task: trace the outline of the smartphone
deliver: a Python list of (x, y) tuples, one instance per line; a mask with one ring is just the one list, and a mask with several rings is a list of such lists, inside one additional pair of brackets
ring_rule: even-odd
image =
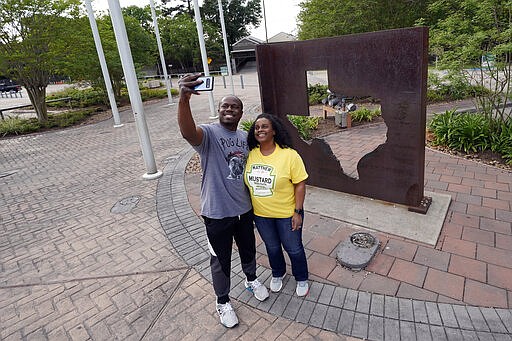
[(194, 90), (199, 91), (212, 91), (213, 89), (214, 81), (214, 77), (210, 76), (206, 76), (202, 77), (199, 77), (198, 80), (203, 80), (203, 83), (200, 84), (194, 87)]

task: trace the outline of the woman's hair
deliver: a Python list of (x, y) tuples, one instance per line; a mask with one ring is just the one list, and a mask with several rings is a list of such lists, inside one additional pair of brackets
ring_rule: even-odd
[(280, 118), (275, 115), (268, 114), (266, 113), (262, 113), (256, 117), (248, 132), (248, 137), (247, 139), (250, 151), (251, 150), (259, 146), (259, 144), (255, 137), (255, 124), (258, 119), (264, 118), (269, 120), (275, 133), (274, 140), (281, 148), (292, 148), (292, 144), (291, 139), (287, 131), (281, 121)]

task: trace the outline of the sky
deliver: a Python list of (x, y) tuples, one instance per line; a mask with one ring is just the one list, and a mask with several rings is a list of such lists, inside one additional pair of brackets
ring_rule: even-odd
[[(267, 25), (266, 25), (268, 38), (270, 38), (278, 33), (283, 32), (295, 35), (297, 34), (296, 21), (296, 17), (300, 9), (298, 5), (301, 0), (265, 0), (265, 12), (267, 21)], [(121, 7), (126, 7), (131, 5), (135, 5), (143, 7), (150, 4), (149, 0), (119, 0)], [(251, 35), (262, 40), (266, 39), (265, 30), (265, 22), (262, 20), (260, 27), (251, 31)], [(108, 9), (108, 4), (107, 0), (92, 0), (92, 6), (95, 11)], [(157, 0), (153, 0), (156, 6), (161, 1)], [(202, 0), (199, 0), (199, 4), (201, 4)]]

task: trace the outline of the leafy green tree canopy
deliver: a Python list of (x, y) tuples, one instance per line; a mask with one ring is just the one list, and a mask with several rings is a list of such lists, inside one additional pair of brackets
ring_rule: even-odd
[[(75, 21), (76, 31), (81, 32), (76, 38), (76, 46), (80, 47), (68, 50), (68, 62), (64, 71), (68, 75), (77, 80), (86, 80), (92, 82), (93, 85), (103, 88), (104, 84), (98, 57), (89, 23), (87, 18), (83, 17)], [(150, 33), (140, 25), (139, 19), (127, 15), (123, 15), (131, 51), (132, 57), (137, 71), (145, 67), (152, 67), (157, 61), (156, 44), (154, 34)], [(110, 16), (104, 15), (96, 19), (96, 20), (107, 65), (116, 97), (120, 97), (123, 84), (123, 79), (124, 75)]]
[(47, 121), (48, 117), (45, 101), (46, 89), (51, 75), (55, 74), (64, 63), (66, 58), (66, 49), (71, 45), (73, 34), (68, 25), (69, 20), (78, 16), (80, 0), (0, 0), (0, 57), (3, 61), (0, 66), (5, 69), (0, 73), (8, 74), (26, 88), (30, 99), (36, 110), (38, 118), (41, 122)]
[[(261, 7), (260, 0), (222, 0), (222, 4), (224, 16), (227, 38), (229, 46), (231, 46), (237, 41), (249, 35), (248, 26), (251, 25), (255, 27), (258, 27), (261, 21)], [(218, 0), (204, 0), (201, 10), (201, 14), (204, 16), (205, 20), (215, 24), (220, 31), (221, 27), (218, 3)]]
[(512, 0), (434, 0), (430, 5), (426, 16), (421, 22), (430, 25), (430, 41), (431, 51), (439, 57), (439, 66), (448, 70), (452, 73), (464, 78), (468, 84), (478, 85), (489, 90), (475, 97), (480, 110), (490, 117), (496, 118), (503, 123), (507, 119), (506, 106), (512, 99)]
[(299, 4), (301, 8), (298, 17), (299, 40), (310, 39), (356, 33), (375, 31), (413, 26), (416, 19), (423, 15), (429, 0), (346, 0), (342, 1), (324, 0), (305, 0)]

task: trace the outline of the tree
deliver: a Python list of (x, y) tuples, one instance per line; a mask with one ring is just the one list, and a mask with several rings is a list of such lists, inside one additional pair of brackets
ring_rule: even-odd
[[(83, 17), (75, 20), (76, 30), (81, 33), (76, 37), (76, 45), (80, 46), (80, 49), (75, 48), (68, 50), (66, 68), (62, 71), (69, 75), (76, 80), (86, 80), (91, 82), (95, 86), (104, 88), (104, 82), (90, 26), (87, 18)], [(149, 32), (142, 27), (137, 19), (130, 16), (124, 15), (124, 20), (130, 46), (132, 57), (137, 71), (146, 66), (154, 66), (156, 59), (156, 44), (154, 35)], [(96, 19), (104, 53), (116, 98), (121, 97), (121, 89), (124, 85), (123, 79), (124, 75), (110, 16), (104, 15)]]
[(417, 18), (421, 17), (426, 9), (429, 0), (397, 0), (393, 1), (385, 0), (347, 0), (343, 1), (321, 0), (307, 0), (300, 3), (301, 9), (298, 16), (299, 39), (308, 39), (382, 30), (407, 27), (413, 26)]
[(40, 122), (48, 121), (47, 109), (45, 101), (46, 95), (46, 89), (51, 75), (55, 74), (66, 58), (65, 50), (73, 40), (73, 33), (66, 24), (69, 18), (77, 17), (80, 0), (0, 0), (0, 57), (3, 61), (1, 65), (6, 73), (26, 88), (30, 99), (35, 109)]
[[(192, 7), (191, 0), (175, 0), (177, 1), (169, 0), (162, 0), (162, 4), (165, 6), (162, 8), (162, 12), (165, 16), (169, 16), (173, 17), (177, 16), (181, 14), (186, 14), (193, 19), (194, 15), (194, 11)], [(175, 6), (168, 6), (166, 5), (172, 1), (173, 2), (179, 1), (181, 3)]]
[[(231, 46), (237, 41), (249, 35), (249, 32), (247, 28), (250, 25), (257, 27), (259, 26), (262, 17), (260, 0), (222, 0), (225, 21), (226, 33), (229, 46)], [(205, 20), (215, 24), (219, 31), (221, 28), (220, 17), (218, 5), (218, 0), (204, 0), (201, 10), (201, 14), (204, 16)]]
[(512, 98), (512, 0), (436, 0), (429, 6), (427, 16), (421, 21), (431, 26), (430, 35), (431, 50), (436, 52), (439, 57), (439, 65), (454, 74), (463, 78), (467, 84), (479, 85), (481, 89), (487, 89), (491, 91), (481, 91), (475, 94), (476, 103), (480, 110), (490, 118), (495, 118), (502, 122), (507, 118), (506, 107)]
[(153, 21), (150, 6), (148, 5), (143, 8), (136, 6), (129, 6), (121, 9), (124, 17), (128, 16), (133, 18), (137, 20), (142, 27), (143, 28), (150, 33), (154, 34), (153, 25)]
[[(159, 22), (162, 42), (164, 53), (167, 57), (167, 63), (172, 64), (186, 72), (192, 69), (200, 68), (201, 62), (201, 58), (195, 21), (186, 14), (180, 14), (173, 18), (162, 18)], [(215, 61), (223, 59), (222, 38), (218, 29), (208, 22), (203, 22), (203, 30), (205, 34), (205, 43), (209, 56)]]

